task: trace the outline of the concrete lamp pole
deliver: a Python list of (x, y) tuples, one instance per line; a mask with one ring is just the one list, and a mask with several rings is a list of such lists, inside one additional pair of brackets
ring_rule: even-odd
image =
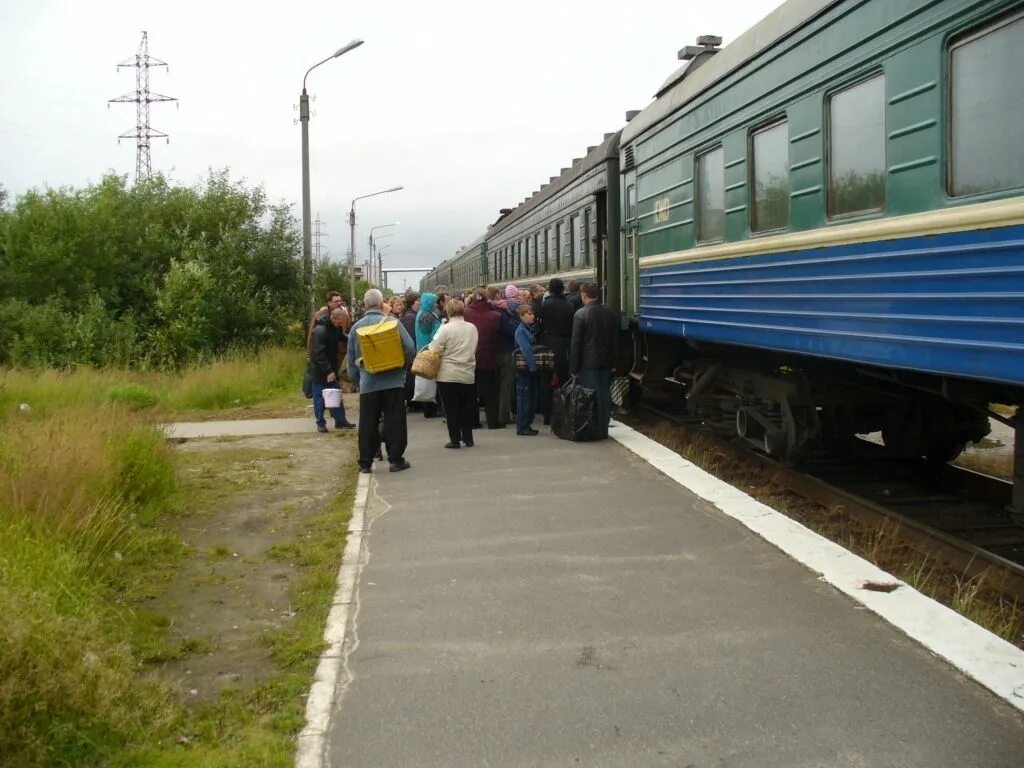
[(356, 247), (355, 232), (355, 203), (359, 200), (379, 195), (402, 190), (403, 186), (397, 186), (392, 188), (382, 190), (357, 197), (352, 200), (349, 219), (350, 227), (350, 246), (351, 250), (350, 257), (350, 289), (352, 305), (354, 308), (356, 299), (355, 292)]
[(387, 288), (387, 276), (383, 269), (383, 253), (391, 246), (389, 245), (379, 248), (377, 252), (378, 256), (378, 270), (380, 274), (383, 288)]
[(356, 39), (339, 49), (335, 53), (314, 65), (307, 70), (303, 79), (303, 85), (299, 103), (302, 149), (303, 260), (303, 278), (307, 292), (309, 292), (311, 312), (313, 304), (312, 289), (312, 244), (310, 192), (309, 153), (308, 124), (310, 116), (308, 95), (306, 87), (306, 81), (310, 72), (326, 62), (339, 57), (363, 44), (362, 40)]
[(374, 247), (371, 248), (368, 260), (370, 264), (371, 275), (373, 275), (376, 282), (374, 283), (379, 286), (379, 282), (382, 277), (376, 270), (376, 263), (374, 254), (377, 247), (379, 247), (379, 240), (394, 236), (393, 233), (388, 233), (377, 237), (374, 243)]
[[(378, 229), (382, 229), (397, 226), (401, 223), (397, 221), (389, 224), (375, 226), (371, 228), (368, 240), (369, 252), (370, 274), (373, 275), (374, 253), (374, 243), (373, 232)], [(380, 237), (390, 236), (391, 232), (389, 235), (382, 236)], [(370, 283), (374, 282), (371, 278)]]

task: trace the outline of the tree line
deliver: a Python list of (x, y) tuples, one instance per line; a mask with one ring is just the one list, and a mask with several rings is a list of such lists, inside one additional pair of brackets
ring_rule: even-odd
[[(35, 367), (95, 366), (174, 367), (211, 358), (231, 350), (302, 341), (308, 300), (301, 275), (301, 232), (287, 204), (271, 204), (264, 189), (233, 180), (225, 169), (192, 186), (177, 185), (160, 175), (132, 186), (123, 175), (108, 174), (95, 184), (79, 189), (66, 188), (29, 191), (13, 200), (0, 188), (0, 365)], [(313, 291), (320, 296), (347, 278), (347, 270), (328, 262), (319, 269)]]

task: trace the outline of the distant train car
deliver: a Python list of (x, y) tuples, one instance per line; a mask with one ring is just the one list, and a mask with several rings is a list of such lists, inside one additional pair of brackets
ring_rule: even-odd
[(487, 230), (487, 284), (502, 287), (510, 283), (524, 287), (533, 283), (545, 284), (555, 276), (563, 280), (596, 281), (606, 292), (609, 303), (618, 308), (618, 234), (618, 132), (605, 135), (599, 146), (591, 147), (585, 157), (576, 160), (516, 208), (506, 213)]
[(1024, 403), (1024, 77), (1024, 15), (1020, 0), (791, 0), (720, 52), (712, 38), (687, 51), (689, 61), (660, 88), (655, 101), (627, 125), (621, 136), (623, 260), (621, 280), (624, 313), (644, 342), (636, 376), (680, 378), (688, 383), (688, 400), (710, 420), (728, 424), (775, 455), (796, 456), (811, 439), (882, 430), (886, 444), (902, 452), (948, 460), (988, 432), (988, 402)]

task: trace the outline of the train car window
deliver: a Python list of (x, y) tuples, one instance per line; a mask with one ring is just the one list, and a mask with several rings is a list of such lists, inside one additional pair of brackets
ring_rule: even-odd
[(698, 157), (698, 241), (704, 242), (724, 239), (724, 212), (725, 208), (724, 171), (724, 151), (719, 147)]
[(828, 212), (830, 216), (836, 216), (882, 210), (885, 205), (886, 159), (885, 108), (885, 76), (879, 74), (834, 94), (829, 101), (829, 169)]
[(627, 202), (628, 214), (627, 219), (631, 221), (635, 220), (637, 213), (636, 208), (637, 204), (636, 195), (636, 190), (635, 185), (630, 185), (627, 189)]
[(569, 235), (568, 248), (568, 267), (574, 268), (579, 266), (577, 255), (578, 237), (578, 229), (579, 215), (570, 216), (568, 235)]
[(758, 232), (786, 228), (789, 224), (789, 140), (788, 123), (783, 121), (754, 132), (751, 138), (751, 171), (753, 175), (753, 197), (751, 211), (751, 231)]
[(583, 244), (584, 262), (584, 266), (590, 266), (593, 260), (591, 253), (592, 248), (591, 237), (593, 230), (593, 209), (587, 208), (584, 213), (583, 226), (583, 233), (581, 239)]
[(562, 258), (561, 250), (563, 241), (563, 221), (556, 222), (554, 240), (554, 260), (553, 269), (558, 272), (561, 268)]
[(552, 233), (551, 228), (546, 228), (545, 233), (543, 257), (543, 271), (545, 274), (549, 272), (549, 257), (552, 247)]
[(949, 189), (951, 195), (960, 196), (999, 191), (1024, 186), (1024, 155), (1021, 151), (1020, 117), (1024, 112), (1024, 82), (1019, 75), (1024, 68), (1024, 16), (1019, 15), (988, 26), (953, 44), (950, 50), (949, 107), (950, 142)]

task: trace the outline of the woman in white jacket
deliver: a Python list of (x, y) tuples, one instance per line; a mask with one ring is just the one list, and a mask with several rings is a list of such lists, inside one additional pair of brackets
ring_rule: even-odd
[(476, 419), (477, 397), (475, 382), (476, 352), (478, 341), (478, 328), (464, 320), (465, 303), (458, 300), (450, 300), (445, 308), (449, 321), (440, 328), (429, 345), (429, 349), (441, 355), (440, 367), (436, 379), (440, 396), (446, 413), (450, 441), (445, 444), (445, 448), (458, 449), (463, 442), (468, 448), (474, 445), (472, 429)]

